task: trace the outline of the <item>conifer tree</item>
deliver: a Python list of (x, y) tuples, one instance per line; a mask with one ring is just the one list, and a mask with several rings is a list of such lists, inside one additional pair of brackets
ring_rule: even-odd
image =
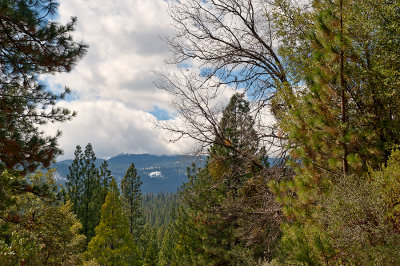
[(49, 122), (70, 120), (74, 115), (67, 109), (54, 106), (58, 100), (63, 99), (69, 92), (69, 88), (60, 94), (55, 93), (38, 81), (38, 76), (42, 74), (52, 74), (58, 72), (69, 72), (76, 63), (86, 52), (87, 46), (82, 43), (75, 42), (71, 35), (75, 28), (76, 18), (72, 18), (65, 26), (52, 20), (57, 11), (58, 3), (52, 0), (35, 1), (31, 0), (5, 0), (0, 2), (1, 16), (0, 47), (0, 81), (1, 85), (0, 98), (0, 162), (5, 168), (18, 170), (24, 173), (33, 171), (40, 165), (48, 167), (54, 159), (61, 151), (57, 146), (57, 139), (60, 133), (55, 136), (47, 136), (37, 127)]
[(106, 161), (103, 162), (98, 170), (95, 165), (96, 157), (92, 146), (89, 142), (85, 148), (84, 153), (78, 144), (75, 151), (75, 157), (72, 163), (69, 167), (69, 173), (67, 176), (68, 181), (67, 186), (68, 196), (71, 200), (73, 204), (73, 210), (77, 215), (83, 226), (83, 232), (87, 238), (88, 243), (94, 234), (94, 229), (98, 224), (100, 220), (100, 213), (101, 207), (105, 200), (105, 197), (108, 192), (108, 187), (112, 177)]
[(249, 178), (258, 173), (265, 167), (262, 162), (264, 152), (259, 146), (257, 135), (253, 128), (253, 120), (249, 113), (250, 111), (249, 104), (244, 98), (244, 94), (235, 94), (223, 112), (223, 116), (219, 124), (221, 135), (215, 136), (215, 144), (211, 147), (209, 156), (206, 165), (203, 169), (194, 169), (189, 175), (189, 182), (183, 186), (182, 197), (183, 205), (178, 211), (175, 229), (178, 235), (176, 247), (174, 253), (174, 259), (185, 263), (198, 265), (207, 264), (219, 265), (224, 264), (251, 264), (254, 254), (253, 247), (245, 247), (245, 243), (237, 230), (240, 220), (240, 206), (233, 204), (239, 200), (241, 190)]
[[(281, 117), (280, 126), (288, 134), (292, 160), (298, 169), (293, 181), (284, 182), (279, 185), (272, 185), (278, 196), (278, 200), (284, 205), (283, 212), (288, 222), (282, 227), (284, 231), (282, 244), (287, 264), (292, 262), (309, 264), (328, 263), (335, 260), (335, 249), (325, 232), (324, 224), (316, 218), (318, 213), (325, 211), (321, 207), (321, 202), (335, 184), (351, 175), (355, 175), (361, 178), (367, 173), (369, 167), (375, 168), (385, 161), (392, 145), (399, 143), (398, 136), (391, 130), (397, 130), (392, 121), (397, 120), (396, 116), (390, 116), (391, 111), (387, 112), (385, 108), (397, 109), (396, 104), (389, 103), (385, 97), (391, 91), (390, 86), (376, 86), (377, 68), (372, 58), (379, 58), (380, 50), (370, 45), (368, 36), (374, 39), (380, 30), (379, 24), (371, 26), (368, 20), (370, 10), (358, 1), (346, 0), (337, 0), (333, 1), (314, 1), (315, 13), (314, 28), (308, 37), (313, 51), (312, 58), (305, 70), (304, 87), (293, 97), (285, 99), (290, 111)], [(385, 129), (377, 129), (375, 125), (382, 125), (378, 120), (382, 117), (387, 121)], [(386, 107), (381, 102), (388, 102)], [(361, 8), (366, 8), (362, 13)]]
[(100, 186), (99, 175), (98, 170), (95, 165), (96, 157), (91, 144), (89, 143), (85, 148), (83, 159), (82, 176), (83, 189), (80, 206), (78, 210), (78, 216), (82, 223), (83, 227), (83, 231), (87, 238), (87, 243), (94, 235), (94, 228), (98, 225), (100, 218), (101, 201), (97, 195), (102, 192), (100, 190)]
[(287, 129), (293, 146), (292, 157), (296, 160), (301, 160), (301, 165), (294, 180), (281, 185), (281, 191), (295, 189), (284, 199), (277, 197), (285, 203), (284, 213), (292, 223), (287, 224), (284, 228), (282, 246), (288, 255), (288, 262), (290, 258), (303, 263), (321, 263), (334, 257), (333, 249), (318, 222), (312, 219), (312, 213), (316, 211), (316, 201), (329, 190), (330, 183), (340, 179), (351, 173), (361, 173), (363, 167), (356, 147), (356, 125), (349, 114), (353, 111), (350, 106), (348, 98), (351, 93), (351, 78), (348, 74), (350, 69), (353, 52), (346, 28), (347, 0), (335, 1), (314, 1), (318, 13), (315, 21), (316, 29), (310, 34), (310, 38), (314, 52), (312, 64), (306, 79), (309, 90), (292, 102), (292, 114), (283, 119), (282, 128)]
[(99, 170), (99, 174), (101, 189), (100, 187), (101, 192), (99, 194), (100, 200), (102, 203), (103, 204), (108, 193), (108, 189), (112, 178), (111, 170), (108, 169), (108, 163), (105, 159), (101, 165)]
[(216, 179), (223, 182), (230, 193), (234, 193), (252, 173), (263, 168), (261, 157), (265, 156), (264, 151), (260, 149), (258, 135), (254, 129), (254, 121), (250, 114), (249, 102), (244, 99), (244, 94), (234, 94), (229, 103), (224, 110), (220, 123), (221, 132), (221, 136), (216, 136), (215, 141), (215, 145), (211, 146), (208, 167), (211, 174)]
[(141, 187), (142, 183), (140, 180), (140, 176), (137, 175), (137, 171), (133, 162), (128, 169), (121, 183), (121, 189), (122, 195), (123, 205), (128, 217), (129, 223), (129, 231), (133, 236), (137, 244), (143, 233), (144, 219), (142, 205), (142, 198)]
[(145, 246), (142, 257), (143, 259), (143, 264), (147, 266), (153, 266), (158, 265), (158, 257), (159, 249), (157, 240), (157, 236), (155, 228), (151, 227), (150, 225), (146, 224), (143, 235), (144, 235), (145, 240), (144, 238), (142, 242), (142, 246), (144, 243)]
[(78, 211), (78, 207), (81, 202), (81, 199), (83, 190), (83, 153), (80, 145), (77, 145), (75, 150), (74, 155), (75, 156), (73, 161), (69, 167), (69, 172), (67, 175), (67, 180), (66, 186), (68, 195), (73, 205), (72, 208), (75, 213), (79, 212)]
[(173, 262), (174, 251), (176, 243), (176, 239), (175, 237), (176, 235), (174, 231), (173, 222), (169, 222), (168, 226), (163, 235), (163, 238), (161, 242), (160, 249), (158, 256), (158, 260), (160, 264), (165, 265), (169, 265)]
[(100, 224), (95, 228), (96, 234), (88, 244), (88, 250), (86, 253), (87, 259), (94, 259), (101, 265), (141, 265), (139, 251), (129, 230), (128, 220), (123, 210), (121, 201), (119, 198), (119, 190), (116, 182), (114, 178), (112, 178), (108, 194), (101, 210), (101, 219)]

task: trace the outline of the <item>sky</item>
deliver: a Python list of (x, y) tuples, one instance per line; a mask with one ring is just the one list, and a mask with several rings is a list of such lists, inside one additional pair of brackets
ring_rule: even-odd
[(45, 125), (46, 134), (53, 135), (58, 129), (63, 132), (58, 143), (65, 153), (56, 160), (72, 159), (76, 145), (86, 146), (90, 141), (98, 158), (108, 158), (123, 153), (180, 154), (191, 152), (191, 142), (167, 143), (168, 133), (156, 127), (154, 122), (158, 119), (173, 118), (174, 111), (169, 104), (170, 100), (166, 92), (157, 89), (153, 83), (157, 78), (154, 72), (168, 72), (174, 67), (164, 64), (165, 60), (171, 57), (168, 48), (161, 38), (170, 34), (170, 20), (167, 12), (168, 2), (161, 0), (61, 0), (58, 12), (60, 23), (66, 23), (73, 15), (79, 19), (74, 34), (75, 40), (83, 41), (89, 45), (88, 53), (71, 72), (42, 77), (53, 91), (67, 86), (73, 91), (66, 101), (61, 101), (59, 105), (77, 111), (78, 115), (72, 121)]

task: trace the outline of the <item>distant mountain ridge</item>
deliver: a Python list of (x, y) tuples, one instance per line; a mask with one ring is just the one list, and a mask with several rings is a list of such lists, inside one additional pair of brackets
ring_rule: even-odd
[[(199, 166), (204, 166), (205, 157), (191, 157), (183, 155), (162, 155), (140, 154), (121, 154), (107, 160), (110, 170), (119, 183), (125, 174), (131, 163), (134, 163), (142, 182), (142, 192), (145, 193), (170, 192), (176, 192), (179, 187), (185, 182), (187, 181), (187, 168), (191, 166), (194, 163)], [(68, 166), (72, 163), (73, 160), (65, 160), (55, 163), (52, 167), (57, 169), (60, 182), (64, 183), (69, 172)], [(100, 158), (96, 160), (96, 166), (99, 167), (104, 160)]]

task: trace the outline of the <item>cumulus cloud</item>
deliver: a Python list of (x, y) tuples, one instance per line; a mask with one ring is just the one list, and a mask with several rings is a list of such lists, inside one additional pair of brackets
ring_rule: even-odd
[(157, 119), (149, 113), (155, 110), (165, 110), (172, 113), (169, 96), (165, 91), (159, 90), (152, 84), (156, 76), (152, 73), (165, 71), (166, 66), (163, 61), (169, 57), (167, 46), (163, 43), (159, 36), (169, 35), (169, 24), (170, 20), (167, 11), (168, 2), (161, 0), (121, 0), (117, 1), (101, 0), (71, 0), (60, 2), (58, 21), (65, 23), (73, 16), (78, 17), (78, 24), (74, 36), (76, 40), (82, 40), (90, 46), (88, 53), (72, 72), (43, 77), (52, 89), (57, 89), (64, 86), (70, 87), (73, 93), (68, 102), (59, 103), (78, 112), (78, 116), (70, 122), (46, 125), (45, 130), (48, 134), (53, 133), (58, 129), (63, 130), (63, 135), (59, 141), (61, 147), (66, 153), (58, 159), (72, 158), (76, 144), (85, 145), (90, 141), (93, 145), (98, 157), (109, 157), (121, 153), (149, 153), (160, 154), (183, 153), (187, 147), (182, 144), (169, 144), (163, 141), (165, 133), (154, 127), (152, 121)]
[[(46, 125), (44, 129), (48, 134), (53, 134), (59, 129), (64, 132), (59, 141), (60, 146), (65, 152), (58, 160), (72, 158), (76, 144), (83, 146), (92, 142), (97, 157), (106, 158), (122, 153), (137, 153), (170, 154), (184, 153), (192, 151), (194, 142), (187, 139), (174, 143), (167, 143), (172, 137), (170, 132), (166, 132), (155, 126), (157, 119), (163, 120), (166, 113), (171, 125), (185, 126), (184, 119), (173, 117), (174, 109), (170, 104), (171, 96), (164, 90), (158, 90), (153, 83), (156, 78), (155, 72), (169, 73), (173, 75), (182, 71), (164, 63), (171, 55), (166, 44), (159, 38), (170, 34), (171, 29), (170, 25), (171, 21), (167, 12), (168, 1), (160, 0), (120, 0), (116, 1), (104, 0), (69, 0), (60, 2), (58, 20), (65, 24), (73, 15), (79, 18), (74, 36), (77, 41), (81, 40), (90, 45), (88, 53), (78, 64), (72, 72), (42, 77), (52, 89), (57, 90), (65, 86), (71, 88), (73, 94), (68, 100), (59, 104), (78, 112), (78, 116), (69, 122)], [(215, 109), (215, 113), (219, 114), (234, 92), (233, 88), (223, 87), (216, 97), (209, 100)], [(186, 65), (198, 78), (200, 62), (192, 61)], [(218, 79), (211, 82), (218, 83)]]
[[(90, 100), (96, 98), (122, 101), (129, 106), (148, 111), (152, 109), (157, 105), (167, 108), (168, 99), (161, 91), (157, 91), (152, 84), (154, 77), (153, 72), (162, 70), (165, 66), (162, 61), (169, 56), (167, 46), (161, 41), (160, 36), (169, 34), (169, 18), (166, 11), (167, 2), (159, 0), (149, 0), (145, 1), (131, 0), (112, 1), (106, 0), (71, 0), (61, 2), (59, 10), (60, 21), (65, 22), (72, 16), (78, 16), (78, 23), (75, 35), (76, 39), (83, 40), (90, 45), (89, 52), (73, 71), (69, 74), (62, 74), (49, 78), (49, 82), (57, 84), (65, 84), (78, 93), (81, 99)], [(149, 101), (148, 94), (152, 94), (154, 101)]]
[(188, 147), (181, 144), (166, 143), (163, 139), (167, 136), (166, 133), (155, 127), (154, 122), (157, 119), (152, 115), (146, 112), (128, 107), (121, 102), (101, 100), (95, 101), (84, 101), (79, 100), (71, 102), (64, 102), (59, 104), (78, 111), (78, 117), (68, 122), (48, 125), (46, 129), (48, 133), (54, 134), (58, 129), (62, 130), (63, 134), (59, 141), (60, 146), (64, 149), (64, 154), (63, 158), (72, 158), (74, 150), (77, 144), (84, 146), (90, 141), (93, 145), (96, 155), (101, 158), (106, 158), (121, 153), (136, 153), (169, 154), (182, 153)]

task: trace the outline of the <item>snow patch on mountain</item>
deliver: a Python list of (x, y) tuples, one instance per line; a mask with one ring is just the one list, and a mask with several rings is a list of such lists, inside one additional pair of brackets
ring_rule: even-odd
[(164, 179), (164, 177), (161, 172), (162, 171), (156, 171), (149, 173), (150, 178), (155, 178)]

